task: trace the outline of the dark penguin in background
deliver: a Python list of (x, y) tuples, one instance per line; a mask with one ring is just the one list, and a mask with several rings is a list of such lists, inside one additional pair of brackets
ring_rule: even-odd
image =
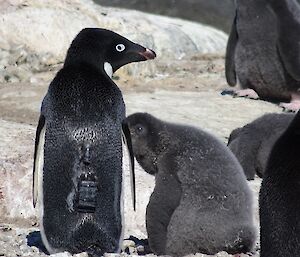
[[(50, 253), (65, 251), (76, 253), (86, 251), (92, 256), (100, 256), (107, 252), (118, 252), (123, 239), (122, 208), (122, 122), (125, 117), (125, 105), (120, 90), (111, 78), (112, 73), (124, 65), (133, 62), (143, 61), (155, 58), (155, 53), (109, 30), (94, 28), (85, 28), (74, 39), (67, 53), (64, 65), (54, 78), (42, 103), (41, 112), (36, 135), (34, 169), (34, 206), (38, 198), (40, 209), (40, 227), (43, 242)], [(129, 143), (129, 150), (131, 149), (130, 135), (127, 127), (123, 124), (123, 131)]]
[(146, 215), (146, 225), (150, 247), (155, 254), (159, 255), (182, 256), (199, 252), (207, 254), (215, 254), (221, 251), (226, 251), (231, 254), (250, 252), (256, 239), (256, 232), (253, 225), (252, 194), (240, 165), (234, 156), (224, 144), (208, 133), (196, 128), (164, 122), (146, 113), (137, 113), (127, 117), (125, 121), (128, 125), (131, 135), (134, 155), (139, 163), (147, 173), (155, 175), (155, 187), (147, 206)]
[(300, 250), (300, 203), (299, 199), (300, 193), (300, 160), (299, 156), (300, 136), (300, 113), (298, 113), (290, 124), (287, 129), (275, 144), (271, 152), (267, 165), (264, 178), (262, 182), (259, 198), (261, 251), (260, 257), (292, 257), (299, 256)]
[(239, 84), (242, 89), (234, 92), (238, 96), (244, 96), (256, 99), (260, 98), (266, 100), (289, 102), (280, 104), (284, 109), (294, 111), (300, 108), (294, 105), (300, 97), (298, 90), (300, 87), (300, 82), (295, 79), (290, 73), (287, 65), (278, 48), (278, 41), (277, 20), (275, 16), (268, 7), (267, 0), (236, 0), (236, 13), (229, 38), (227, 46), (225, 65), (226, 71), (226, 78), (229, 85), (232, 86)]
[(266, 114), (256, 119), (250, 123), (240, 128), (233, 130), (230, 135), (228, 142), (228, 146), (237, 158), (241, 165), (248, 180), (253, 180), (256, 173), (259, 177), (263, 177), (268, 157), (275, 142), (287, 128), (292, 119), (294, 118), (295, 114), (284, 114), (272, 113), (270, 114)]
[[(296, 81), (300, 82), (300, 4), (295, 0), (267, 0), (277, 19), (278, 39), (277, 43), (279, 54), (281, 58), (285, 68), (290, 76)], [(286, 107), (291, 109), (298, 110), (300, 107), (300, 97), (299, 93), (297, 93), (292, 95), (293, 102), (289, 104), (285, 104)]]

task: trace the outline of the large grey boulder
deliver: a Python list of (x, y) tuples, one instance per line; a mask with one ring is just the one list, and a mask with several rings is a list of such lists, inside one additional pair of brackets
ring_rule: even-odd
[(90, 0), (68, 0), (64, 1), (54, 0), (34, 0), (30, 1), (22, 0), (8, 0), (9, 6), (6, 1), (0, 3), (1, 14), (0, 25), (0, 66), (2, 81), (30, 81), (30, 77), (27, 72), (31, 71), (36, 72), (43, 71), (52, 66), (63, 62), (67, 50), (72, 40), (79, 31), (85, 27), (101, 27), (116, 31), (132, 40), (155, 50), (158, 56), (156, 61), (129, 65), (124, 67), (123, 72), (129, 75), (153, 75), (157, 74), (156, 62), (162, 59), (179, 59), (187, 55), (198, 53), (224, 53), (227, 37), (225, 33), (204, 25), (177, 19), (142, 13), (144, 12), (103, 7), (95, 4)]
[(233, 17), (235, 11), (234, 0), (162, 0), (115, 0), (93, 0), (98, 4), (106, 6), (119, 7), (139, 10), (151, 13), (169, 16), (182, 18), (187, 20), (196, 21), (205, 24), (207, 24), (222, 30), (228, 33), (230, 30)]

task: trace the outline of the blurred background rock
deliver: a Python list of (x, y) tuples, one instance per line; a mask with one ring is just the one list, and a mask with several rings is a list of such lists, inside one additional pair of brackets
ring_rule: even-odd
[[(116, 31), (132, 40), (155, 50), (158, 56), (157, 61), (129, 65), (120, 70), (117, 75), (128, 76), (144, 76), (152, 77), (161, 73), (157, 66), (161, 65), (166, 66), (174, 60), (188, 58), (193, 55), (212, 54), (224, 55), (227, 38), (225, 33), (214, 28), (190, 21), (143, 13), (138, 11), (107, 7), (96, 4), (91, 0), (6, 0), (0, 2), (0, 82), (26, 82), (37, 83), (41, 81), (49, 82), (55, 73), (62, 65), (67, 49), (75, 36), (83, 27), (101, 27)], [(228, 9), (228, 20), (230, 20), (229, 15), (230, 5), (224, 3), (232, 0), (220, 1), (217, 9), (217, 0), (213, 0), (214, 4), (209, 4), (203, 1), (189, 3), (182, 1), (174, 1), (171, 9), (166, 8), (172, 3), (168, 1), (161, 1), (162, 9), (158, 8), (159, 1), (136, 1), (136, 6), (133, 1), (112, 1), (112, 5), (125, 5), (130, 8), (151, 9), (147, 11), (152, 11), (177, 16), (176, 13), (194, 11), (193, 17), (207, 17), (214, 20), (219, 24), (224, 24), (223, 18), (218, 20), (215, 16), (220, 18), (226, 16), (218, 14)], [(110, 1), (102, 1), (106, 5)], [(149, 6), (141, 3), (149, 2)], [(200, 10), (197, 15), (196, 10)], [(185, 8), (182, 3), (186, 4)]]
[(177, 17), (209, 25), (222, 30), (229, 33), (231, 26), (234, 13), (234, 0), (125, 0), (94, 0), (95, 3), (105, 6), (120, 7), (130, 9), (134, 9), (144, 11), (150, 13), (169, 16), (172, 17)]

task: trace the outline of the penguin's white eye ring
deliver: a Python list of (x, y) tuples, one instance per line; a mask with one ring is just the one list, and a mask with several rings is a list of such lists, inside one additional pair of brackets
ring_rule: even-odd
[(121, 52), (125, 50), (125, 45), (123, 44), (120, 44), (116, 45), (116, 50), (119, 52)]

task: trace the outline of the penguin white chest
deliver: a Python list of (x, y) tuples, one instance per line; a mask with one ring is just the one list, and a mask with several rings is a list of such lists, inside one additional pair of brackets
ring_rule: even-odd
[(112, 66), (109, 62), (105, 62), (104, 65), (104, 69), (107, 75), (111, 78), (112, 78), (113, 71)]

